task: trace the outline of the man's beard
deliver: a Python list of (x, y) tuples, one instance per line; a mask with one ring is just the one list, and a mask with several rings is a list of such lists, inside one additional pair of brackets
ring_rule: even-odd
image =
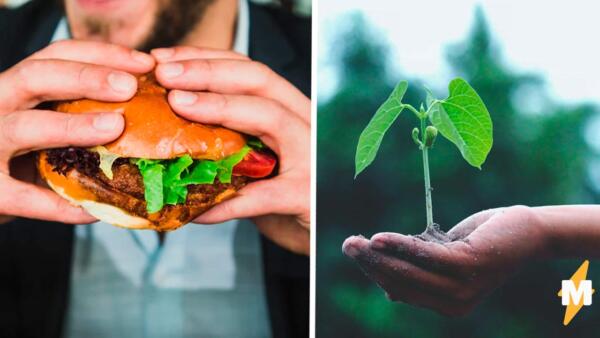
[(148, 52), (153, 48), (169, 47), (180, 43), (186, 36), (202, 18), (205, 13), (208, 6), (212, 4), (215, 0), (170, 0), (168, 1), (161, 1), (161, 6), (149, 34), (141, 44), (136, 48), (142, 51)]
[[(208, 6), (212, 4), (215, 0), (161, 0), (153, 26), (146, 37), (136, 48), (142, 51), (149, 52), (152, 48), (169, 47), (180, 43), (186, 36), (202, 18), (205, 13)], [(88, 31), (91, 35), (107, 36), (109, 33), (110, 23), (97, 18), (88, 18), (84, 21)]]

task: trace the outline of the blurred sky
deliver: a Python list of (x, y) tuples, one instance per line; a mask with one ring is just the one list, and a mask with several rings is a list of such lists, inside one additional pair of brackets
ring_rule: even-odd
[(441, 1), (437, 0), (400, 1), (378, 0), (319, 0), (319, 10), (319, 99), (326, 99), (335, 89), (336, 78), (328, 54), (334, 47), (331, 43), (340, 27), (344, 27), (343, 18), (350, 12), (361, 11), (375, 30), (390, 44), (396, 70), (408, 75), (423, 78), (431, 88), (443, 89), (449, 80), (457, 74), (451, 74), (445, 59), (445, 48), (452, 43), (463, 41), (473, 24), (475, 6), (480, 3), (491, 27), (493, 39), (499, 47), (504, 61), (516, 70), (532, 71), (544, 76), (551, 96), (564, 101), (600, 101), (600, 2), (587, 0), (558, 1), (554, 0), (488, 0), (484, 1), (468, 0)]

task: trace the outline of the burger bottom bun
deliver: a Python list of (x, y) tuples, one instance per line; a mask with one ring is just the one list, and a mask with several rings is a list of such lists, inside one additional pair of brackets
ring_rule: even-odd
[(66, 194), (62, 188), (55, 186), (50, 182), (47, 182), (50, 187), (58, 194), (62, 197), (66, 199), (74, 205), (79, 206), (86, 210), (92, 216), (104, 222), (117, 226), (129, 229), (153, 229), (152, 223), (146, 219), (128, 214), (125, 210), (119, 208), (108, 204), (87, 200), (77, 200)]
[(84, 175), (73, 169), (68, 172), (66, 176), (60, 174), (52, 170), (52, 166), (47, 162), (45, 152), (41, 152), (38, 161), (38, 168), (42, 177), (53, 190), (76, 206), (80, 206), (93, 216), (104, 222), (117, 226), (130, 229), (148, 229), (158, 231), (172, 231), (188, 223), (213, 206), (235, 195), (238, 190), (245, 185), (245, 181), (238, 181), (234, 184), (216, 186), (204, 193), (200, 192), (188, 192), (186, 204), (170, 205), (165, 205), (159, 212), (148, 214), (146, 210), (146, 204), (144, 200), (118, 190), (108, 186), (98, 179)]

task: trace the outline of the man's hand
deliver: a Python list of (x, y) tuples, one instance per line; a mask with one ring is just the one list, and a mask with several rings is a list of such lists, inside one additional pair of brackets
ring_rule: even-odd
[(79, 208), (73, 206), (50, 190), (33, 185), (36, 176), (32, 161), (26, 161), (22, 155), (38, 149), (69, 146), (90, 146), (109, 142), (119, 136), (124, 126), (123, 117), (117, 113), (103, 113), (72, 115), (35, 108), (40, 102), (48, 101), (87, 98), (108, 101), (126, 101), (135, 94), (137, 87), (136, 78), (129, 73), (141, 73), (150, 71), (155, 63), (151, 56), (122, 47), (94, 42), (66, 40), (54, 43), (0, 74), (0, 214), (3, 221), (18, 216), (73, 223), (86, 223), (95, 219)]
[(251, 183), (240, 191), (239, 196), (216, 206), (195, 220), (200, 223), (217, 223), (236, 218), (252, 218), (262, 233), (278, 244), (294, 252), (308, 254), (310, 231), (310, 100), (291, 84), (264, 65), (250, 60), (245, 56), (229, 51), (202, 49), (190, 47), (178, 47), (170, 49), (153, 49), (152, 54), (158, 61), (156, 77), (163, 86), (173, 89), (169, 94), (169, 101), (174, 110), (185, 118), (209, 124), (217, 124), (258, 137), (279, 156), (279, 174), (274, 178)]
[(537, 215), (531, 208), (519, 206), (488, 210), (473, 215), (452, 228), (448, 234), (453, 241), (442, 243), (425, 241), (416, 237), (393, 233), (378, 233), (369, 240), (359, 236), (350, 237), (344, 242), (343, 250), (346, 255), (356, 260), (365, 273), (386, 292), (389, 298), (394, 301), (400, 301), (432, 309), (446, 315), (463, 315), (469, 312), (488, 294), (500, 285), (524, 263), (534, 258), (545, 256), (548, 245), (549, 237)]

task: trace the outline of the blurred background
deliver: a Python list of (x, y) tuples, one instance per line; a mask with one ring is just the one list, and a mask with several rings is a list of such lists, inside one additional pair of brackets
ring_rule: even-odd
[[(450, 142), (440, 139), (430, 154), (434, 219), (445, 231), (469, 215), (483, 209), (517, 204), (536, 205), (600, 202), (600, 48), (596, 42), (600, 23), (594, 16), (600, 12), (600, 5), (587, 1), (552, 2), (532, 1), (485, 1), (459, 0), (448, 2), (428, 0), (402, 3), (379, 0), (320, 0), (319, 6), (317, 205), (317, 335), (321, 337), (597, 337), (597, 324), (600, 320), (600, 304), (584, 308), (566, 329), (562, 324), (564, 309), (557, 294), (562, 279), (568, 279), (581, 263), (581, 259), (531, 263), (465, 318), (452, 319), (409, 305), (391, 303), (340, 250), (345, 237), (359, 233), (369, 237), (376, 232), (389, 231), (413, 234), (422, 232), (425, 227), (424, 197), (421, 156), (409, 134), (416, 122), (414, 115), (404, 112), (386, 135), (376, 160), (357, 180), (353, 180), (355, 149), (359, 134), (399, 80), (407, 79), (410, 86), (404, 100), (417, 107), (424, 98), (422, 89), (425, 84), (441, 99), (447, 96), (446, 86), (451, 77), (462, 76), (474, 87), (486, 103), (494, 122), (494, 145), (482, 171), (470, 167)], [(600, 262), (591, 260), (588, 278), (600, 284)]]

